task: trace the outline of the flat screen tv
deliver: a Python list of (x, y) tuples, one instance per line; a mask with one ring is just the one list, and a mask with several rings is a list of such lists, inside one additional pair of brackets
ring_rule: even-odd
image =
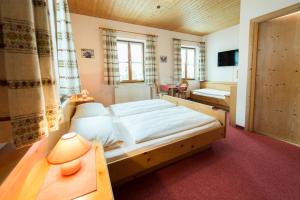
[(218, 65), (219, 67), (230, 66), (237, 66), (238, 64), (239, 50), (237, 49), (235, 50), (226, 51), (222, 52), (218, 52)]

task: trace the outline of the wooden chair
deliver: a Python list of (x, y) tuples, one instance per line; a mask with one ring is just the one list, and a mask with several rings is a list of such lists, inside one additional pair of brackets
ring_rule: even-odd
[(186, 99), (187, 97), (187, 93), (188, 85), (189, 87), (188, 81), (184, 80), (182, 80), (180, 84), (179, 84), (176, 92), (178, 97), (181, 98)]

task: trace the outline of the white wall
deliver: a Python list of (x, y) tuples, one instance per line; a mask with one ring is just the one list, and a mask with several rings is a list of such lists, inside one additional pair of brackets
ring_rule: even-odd
[(218, 67), (218, 52), (237, 49), (239, 48), (239, 24), (213, 33), (206, 36), (204, 38), (206, 42), (206, 55), (207, 77), (207, 81), (215, 81), (236, 82), (237, 80), (237, 74), (238, 66)]
[(137, 83), (125, 83), (127, 84), (122, 84), (116, 88), (115, 89), (115, 103), (122, 103), (131, 101), (142, 100), (150, 99), (151, 97), (150, 89), (148, 85)]
[[(175, 32), (154, 28), (115, 21), (98, 18), (75, 14), (71, 14), (72, 25), (73, 29), (75, 46), (77, 51), (78, 62), (82, 87), (88, 89), (91, 95), (95, 97), (96, 101), (99, 101), (107, 105), (114, 103), (115, 97), (114, 92), (114, 88), (110, 86), (104, 85), (103, 74), (103, 57), (102, 40), (99, 27), (103, 27), (128, 31), (158, 35), (157, 42), (157, 49), (158, 61), (160, 55), (167, 56), (167, 63), (158, 63), (160, 80), (161, 83), (167, 83), (171, 82), (173, 74), (172, 49), (172, 38), (176, 38), (195, 41), (202, 41), (202, 37), (193, 35)], [(148, 98), (150, 93), (144, 95), (143, 97), (136, 95), (144, 91), (143, 87), (134, 85), (131, 86), (127, 84), (119, 88), (125, 88), (132, 93), (134, 90), (135, 92), (135, 98), (123, 96), (126, 95), (118, 89), (115, 91), (117, 92), (116, 96), (119, 100), (117, 101), (123, 101), (135, 99)], [(80, 51), (81, 48), (87, 48), (94, 49), (96, 58), (92, 59), (81, 58)], [(145, 39), (145, 36), (120, 32), (118, 36), (123, 37), (137, 39)], [(194, 88), (199, 87), (199, 83), (195, 81), (191, 83), (191, 87)], [(196, 45), (193, 43), (185, 42), (184, 45)], [(127, 93), (124, 89), (123, 92)]]
[(240, 26), (239, 39), (239, 50), (240, 48), (239, 57), (239, 66), (240, 66), (238, 83), (237, 104), (237, 124), (241, 126), (245, 126), (246, 104), (247, 77), (248, 60), (249, 44), (249, 28), (250, 28), (249, 24), (251, 19), (271, 12), (300, 2), (299, 0), (264, 0), (266, 1), (260, 0), (241, 0)]

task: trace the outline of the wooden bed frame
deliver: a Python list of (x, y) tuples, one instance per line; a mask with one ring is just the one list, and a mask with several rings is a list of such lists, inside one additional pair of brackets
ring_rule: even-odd
[(225, 96), (225, 99), (221, 99), (199, 95), (194, 95), (191, 90), (190, 96), (191, 100), (197, 102), (217, 107), (230, 112), (230, 124), (235, 127), (236, 117), (236, 102), (237, 88), (237, 84), (233, 82), (216, 82), (202, 81), (204, 82), (200, 82), (200, 87), (201, 89), (206, 88), (215, 89), (219, 90), (230, 91), (230, 96)]
[(205, 149), (209, 148), (211, 143), (215, 141), (226, 137), (226, 115), (225, 111), (219, 109), (215, 109), (211, 106), (205, 105), (199, 103), (177, 98), (166, 95), (162, 95), (161, 98), (162, 99), (172, 102), (178, 105), (185, 106), (192, 109), (197, 111), (214, 117), (220, 121), (221, 127), (215, 129), (210, 131), (206, 132), (184, 139), (179, 139), (145, 151), (114, 161), (108, 163), (108, 167), (111, 181), (114, 186), (118, 185), (136, 178), (146, 173), (148, 173), (156, 169), (195, 153)]

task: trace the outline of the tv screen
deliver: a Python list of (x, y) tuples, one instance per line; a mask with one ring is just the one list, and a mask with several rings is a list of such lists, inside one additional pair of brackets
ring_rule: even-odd
[(226, 51), (222, 52), (218, 52), (218, 65), (219, 67), (228, 66), (237, 66), (238, 64), (238, 58), (239, 50), (237, 49), (235, 50)]

